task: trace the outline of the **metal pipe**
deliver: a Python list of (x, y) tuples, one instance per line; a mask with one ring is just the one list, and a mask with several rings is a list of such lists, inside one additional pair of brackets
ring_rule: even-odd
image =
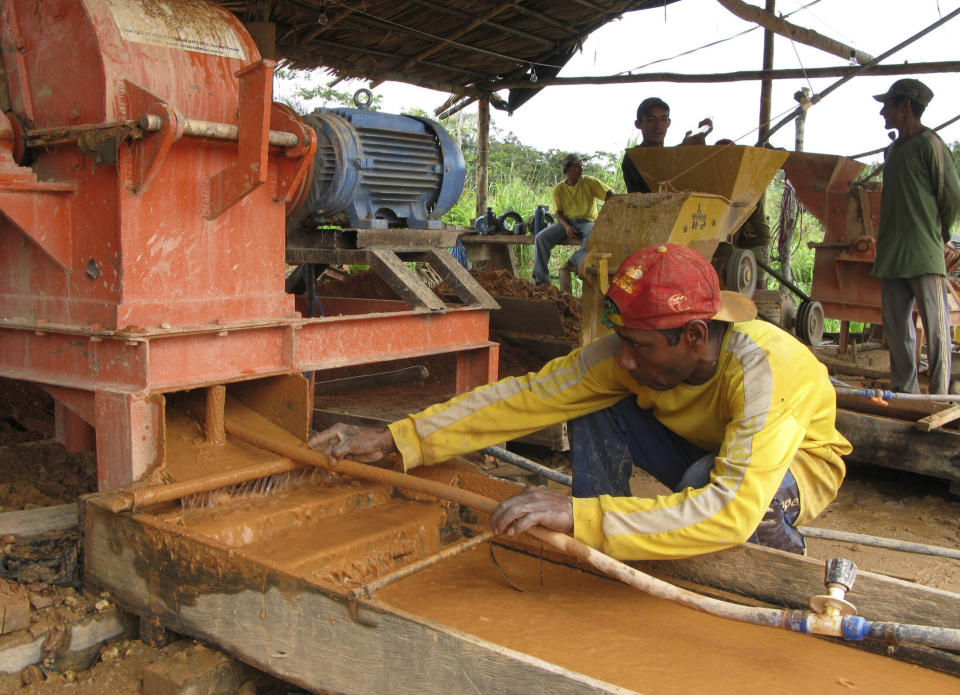
[(800, 526), (796, 528), (806, 537), (846, 542), (907, 552), (943, 557), (960, 560), (960, 550), (925, 544), (873, 536), (830, 529)]
[(555, 470), (547, 467), (500, 447), (488, 447), (480, 450), (480, 453), (489, 455), (493, 457), (511, 464), (523, 469), (536, 473), (546, 478), (570, 487), (572, 487), (572, 477)]
[(811, 298), (800, 288), (791, 281), (758, 258), (756, 260), (759, 267), (779, 281), (804, 300), (807, 301), (811, 301)]
[(870, 389), (836, 388), (836, 393), (840, 395), (846, 395), (873, 399), (890, 400), (896, 399), (901, 400), (945, 402), (960, 402), (960, 395), (950, 394), (918, 394), (894, 392), (888, 390), (878, 389)]
[[(182, 119), (183, 134), (187, 136), (233, 141), (237, 141), (239, 137), (239, 126), (230, 124), (192, 119)], [(293, 133), (271, 130), (269, 134), (269, 145), (280, 147), (293, 147), (299, 144), (299, 137)], [(139, 120), (139, 128), (146, 132), (159, 132), (163, 126), (163, 120), (156, 114), (142, 114)]]
[(183, 481), (134, 489), (133, 488), (117, 493), (118, 497), (111, 504), (112, 511), (119, 512), (134, 510), (223, 488), (278, 474), (286, 473), (303, 468), (304, 464), (283, 458), (241, 467), (213, 474), (201, 476)]

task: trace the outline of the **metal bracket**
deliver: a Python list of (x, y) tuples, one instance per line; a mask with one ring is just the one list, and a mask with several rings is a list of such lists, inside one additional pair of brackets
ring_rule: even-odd
[(239, 70), (236, 75), (239, 79), (239, 132), (237, 160), (230, 166), (211, 177), (208, 184), (209, 191), (208, 206), (204, 219), (213, 220), (267, 181), (268, 173), (267, 165), (272, 95), (272, 78), (275, 61), (261, 60)]
[(133, 161), (133, 171), (128, 184), (129, 189), (135, 192), (143, 192), (147, 190), (164, 162), (173, 144), (183, 136), (184, 126), (184, 119), (174, 108), (160, 97), (132, 82), (124, 80), (124, 89), (126, 97), (125, 103), (128, 117), (136, 118), (143, 114), (150, 114), (159, 116), (163, 124), (161, 130), (148, 136), (134, 148)]

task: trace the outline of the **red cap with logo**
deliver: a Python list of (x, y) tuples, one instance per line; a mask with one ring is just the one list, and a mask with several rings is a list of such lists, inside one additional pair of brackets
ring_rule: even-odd
[(614, 276), (606, 296), (604, 322), (630, 329), (662, 330), (679, 327), (695, 319), (734, 322), (750, 320), (756, 317), (756, 307), (750, 299), (739, 293), (722, 291), (716, 271), (705, 257), (689, 247), (669, 243), (645, 248), (630, 255), (621, 265)]

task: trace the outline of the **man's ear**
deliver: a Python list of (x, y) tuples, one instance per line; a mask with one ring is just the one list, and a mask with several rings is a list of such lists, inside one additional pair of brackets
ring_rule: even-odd
[(635, 128), (639, 130), (641, 128), (641, 124), (640, 120), (635, 120)]
[(682, 337), (688, 347), (692, 350), (698, 351), (702, 350), (707, 343), (709, 334), (708, 324), (704, 320), (697, 319), (688, 322), (684, 326)]

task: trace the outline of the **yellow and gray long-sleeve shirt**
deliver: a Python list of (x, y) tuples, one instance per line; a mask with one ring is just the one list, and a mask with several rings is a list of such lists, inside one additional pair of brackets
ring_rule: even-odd
[(824, 367), (799, 341), (777, 327), (757, 320), (732, 325), (723, 341), (716, 374), (704, 385), (681, 385), (663, 393), (639, 385), (617, 363), (619, 338), (613, 333), (546, 364), (539, 373), (508, 378), (471, 391), (392, 424), (390, 428), (406, 468), (432, 464), (613, 405), (630, 393), (667, 428), (706, 450), (718, 450), (709, 485), (653, 498), (603, 496), (573, 499), (575, 537), (612, 556), (626, 560), (676, 558), (719, 550), (744, 542), (755, 530), (788, 469), (796, 477), (801, 499), (800, 524), (814, 518), (834, 498), (846, 471), (841, 457), (853, 449), (835, 427), (835, 394)]

